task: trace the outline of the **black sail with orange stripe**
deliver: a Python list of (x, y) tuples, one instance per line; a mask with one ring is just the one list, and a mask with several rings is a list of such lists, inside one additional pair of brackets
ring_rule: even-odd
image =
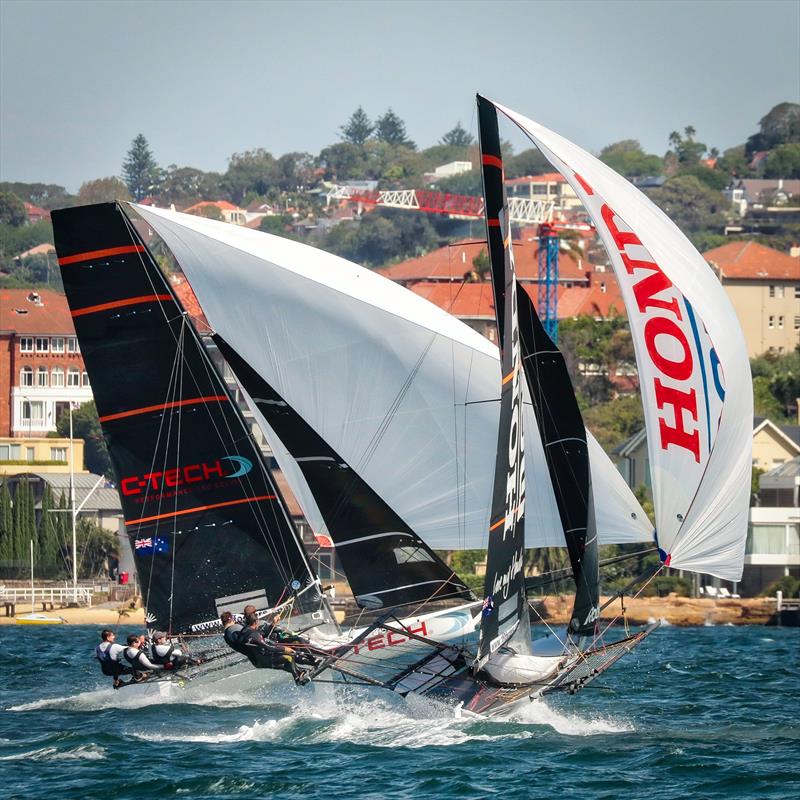
[[(179, 633), (217, 618), (220, 609), (238, 595), (266, 596), (266, 604), (274, 605), (314, 578), (283, 501), (239, 411), (207, 355), (203, 345), (134, 226), (118, 204), (102, 204), (55, 211), (52, 215), (56, 246), (65, 290), (115, 472), (150, 626)], [(307, 612), (320, 606), (317, 587), (300, 593), (298, 603)]]
[(517, 307), (517, 290), (511, 241), (511, 233), (503, 182), (503, 168), (496, 112), (492, 104), (478, 96), (479, 134), (488, 240), (503, 377), (499, 420), (498, 445), (491, 511), (479, 652), (474, 667), (478, 670), (500, 646), (508, 644), (518, 652), (530, 652), (530, 633), (524, 582), (524, 522), (525, 484), (524, 437), (522, 423), (522, 370)]
[(220, 336), (215, 335), (214, 340), (239, 381), (276, 435), (297, 463), (313, 496), (325, 524), (325, 533), (332, 541), (357, 603), (362, 607), (374, 609), (421, 603), (431, 600), (474, 599), (470, 590), (458, 577), (332, 447)]

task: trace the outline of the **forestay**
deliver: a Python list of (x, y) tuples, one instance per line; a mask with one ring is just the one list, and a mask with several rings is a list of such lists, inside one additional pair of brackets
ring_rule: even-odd
[[(439, 549), (486, 547), (499, 409), (500, 366), (496, 349), (489, 341), (439, 308), (377, 274), (315, 248), (245, 228), (150, 207), (134, 207), (167, 244), (187, 276), (212, 327), (260, 374), (431, 548)], [(652, 527), (620, 475), (596, 443), (589, 437), (593, 485), (604, 502), (598, 507), (598, 527), (603, 543), (652, 540)], [(526, 452), (529, 546), (563, 546), (558, 512), (540, 442), (534, 440)], [(324, 531), (323, 521), (299, 470), (289, 468), (286, 476), (316, 531)], [(524, 418), (528, 430), (535, 430), (536, 422), (528, 405)]]
[(659, 547), (665, 564), (737, 581), (741, 576), (746, 535), (751, 465), (752, 415), (753, 408), (750, 369), (743, 335), (732, 307), (711, 268), (669, 218), (628, 181), (570, 141), (517, 113), (496, 105), (524, 131), (573, 188), (591, 216), (609, 254), (626, 304), (637, 358), (647, 429)]

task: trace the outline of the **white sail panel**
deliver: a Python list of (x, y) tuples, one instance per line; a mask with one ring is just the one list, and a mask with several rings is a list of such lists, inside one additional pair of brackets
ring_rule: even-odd
[[(441, 550), (486, 547), (499, 407), (500, 367), (496, 348), (482, 336), (434, 305), (376, 274), (315, 248), (249, 229), (164, 210), (134, 206), (164, 240), (184, 270), (212, 327), (299, 413), (430, 546)], [(598, 519), (602, 542), (645, 541), (651, 538), (650, 524), (630, 491), (620, 494), (617, 481), (622, 480), (603, 451), (592, 462), (597, 496), (617, 498)], [(527, 546), (564, 546), (559, 517), (538, 435), (533, 437), (526, 456), (528, 529)], [(314, 527), (322, 524), (298, 471), (288, 468), (286, 477)], [(528, 430), (536, 430), (535, 416), (527, 406), (525, 421)]]
[(733, 581), (741, 578), (747, 524), (752, 442), (752, 394), (749, 364), (742, 331), (731, 305), (712, 270), (670, 219), (632, 184), (573, 143), (525, 117), (498, 105), (533, 141), (571, 184), (591, 216), (610, 256), (625, 301), (636, 351), (647, 429), (658, 539), (665, 563), (674, 567), (708, 573)]

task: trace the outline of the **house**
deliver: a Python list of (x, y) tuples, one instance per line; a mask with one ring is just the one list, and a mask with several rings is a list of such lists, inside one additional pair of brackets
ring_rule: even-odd
[[(19, 254), (16, 258), (20, 260), (31, 257), (39, 256), (43, 256), (47, 257), (55, 254), (55, 247), (49, 243), (44, 243), (35, 246)], [(55, 265), (55, 257), (53, 262)]]
[(454, 161), (434, 168), (433, 172), (424, 174), (423, 179), (428, 183), (432, 183), (442, 179), (453, 177), (457, 175), (463, 174), (472, 170), (473, 166), (471, 161)]
[(552, 202), (557, 211), (566, 212), (582, 208), (582, 203), (570, 185), (560, 173), (555, 172), (532, 176), (526, 176), (506, 180), (505, 184), (509, 197), (523, 198), (546, 202)]
[(43, 437), (21, 437), (17, 438), (3, 437), (0, 440), (0, 475), (10, 475), (26, 472), (35, 466), (37, 473), (48, 473), (63, 472), (70, 469), (70, 460), (72, 459), (74, 472), (84, 472), (84, 441), (80, 439), (57, 438)]
[(34, 205), (24, 200), (24, 205), (28, 224), (34, 224), (44, 220), (50, 220), (50, 212), (43, 208)]
[(183, 210), (183, 213), (193, 214), (199, 216), (207, 216), (209, 213), (209, 209), (214, 208), (221, 214), (223, 220), (230, 224), (245, 225), (248, 220), (246, 211), (227, 201), (201, 201)]
[(736, 209), (740, 217), (744, 217), (750, 209), (784, 205), (795, 197), (800, 196), (800, 179), (736, 179), (722, 192)]
[(65, 296), (49, 290), (3, 289), (0, 293), (0, 437), (41, 437), (56, 431), (56, 423), (71, 403), (79, 405), (92, 399), (92, 393), (79, 349), (70, 311)]
[(759, 477), (758, 505), (751, 508), (745, 553), (744, 572), (740, 587), (742, 594), (753, 595), (760, 593), (772, 583), (784, 576), (800, 577), (800, 456), (796, 456)]
[(768, 353), (790, 353), (800, 341), (800, 259), (752, 241), (735, 241), (703, 253), (704, 258), (714, 270), (733, 305), (745, 336), (749, 355), (753, 357)]

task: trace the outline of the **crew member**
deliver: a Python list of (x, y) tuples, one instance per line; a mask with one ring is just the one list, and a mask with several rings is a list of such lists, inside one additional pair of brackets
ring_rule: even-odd
[(95, 647), (95, 658), (99, 661), (102, 673), (113, 678), (114, 688), (118, 688), (124, 683), (120, 679), (121, 675), (132, 674), (132, 670), (121, 662), (126, 648), (115, 642), (115, 632), (109, 629), (103, 629), (101, 633), (101, 643)]
[(165, 666), (170, 663), (173, 669), (178, 669), (186, 665), (190, 660), (176, 644), (171, 640), (167, 638), (167, 634), (157, 630), (152, 636), (151, 661), (156, 664)]
[(238, 641), (247, 657), (256, 668), (264, 668), (284, 670), (291, 673), (296, 683), (300, 685), (306, 682), (302, 672), (297, 668), (294, 651), (291, 647), (286, 646), (265, 638), (259, 630), (259, 618), (254, 614), (248, 614), (245, 618), (245, 626), (238, 636)]
[(127, 647), (124, 652), (124, 656), (133, 669), (134, 681), (143, 681), (150, 677), (153, 672), (167, 670), (172, 668), (171, 664), (167, 665), (153, 664), (144, 651), (145, 641), (145, 635), (130, 634), (127, 638)]
[(316, 666), (316, 659), (305, 649), (310, 643), (308, 638), (293, 632), (280, 624), (281, 620), (280, 612), (275, 611), (266, 616), (260, 630), (265, 639), (273, 641), (280, 645), (290, 645), (295, 649), (295, 657), (298, 663)]
[(223, 625), (223, 636), (225, 641), (231, 649), (246, 655), (247, 654), (239, 640), (239, 636), (243, 629), (243, 626), (235, 621), (233, 615), (230, 611), (226, 611), (221, 614), (220, 619)]

